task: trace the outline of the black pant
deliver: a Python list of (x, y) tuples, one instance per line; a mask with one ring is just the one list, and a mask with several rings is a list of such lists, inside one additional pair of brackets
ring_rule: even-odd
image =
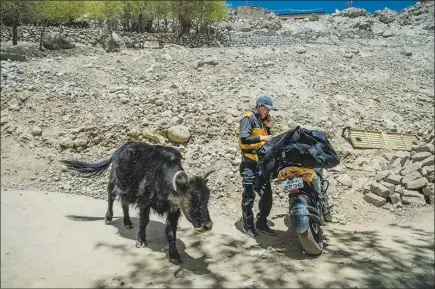
[(260, 198), (259, 205), (259, 213), (257, 214), (258, 224), (263, 225), (267, 224), (267, 217), (269, 216), (272, 206), (272, 192), (270, 180), (267, 180), (263, 177), (258, 177), (257, 166), (257, 162), (243, 157), (240, 167), (240, 172), (242, 179), (242, 184), (244, 189), (242, 197), (242, 207), (244, 226), (248, 229), (254, 227), (253, 206), (255, 199), (255, 191), (259, 194)]

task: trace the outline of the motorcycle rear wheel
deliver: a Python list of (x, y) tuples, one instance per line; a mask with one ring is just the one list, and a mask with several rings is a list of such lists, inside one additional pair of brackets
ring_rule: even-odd
[(318, 224), (314, 221), (310, 219), (310, 225), (308, 230), (302, 233), (297, 234), (300, 242), (306, 253), (312, 255), (316, 256), (322, 254), (323, 248), (323, 233), (321, 228), (319, 224)]

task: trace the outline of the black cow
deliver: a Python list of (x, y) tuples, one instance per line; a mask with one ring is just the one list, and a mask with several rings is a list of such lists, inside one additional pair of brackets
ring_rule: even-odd
[(105, 218), (106, 224), (110, 224), (113, 217), (113, 204), (116, 197), (120, 197), (124, 218), (124, 225), (129, 228), (133, 228), (129, 215), (129, 204), (135, 204), (139, 207), (140, 213), (139, 230), (137, 236), (136, 247), (146, 247), (146, 227), (149, 221), (149, 213), (151, 208), (160, 215), (167, 215), (165, 231), (169, 245), (168, 257), (173, 264), (182, 262), (176, 247), (176, 233), (178, 220), (182, 211), (186, 217), (193, 225), (197, 232), (211, 231), (213, 224), (209, 215), (208, 206), (210, 191), (207, 185), (207, 178), (212, 171), (207, 172), (202, 176), (188, 177), (181, 164), (182, 154), (174, 148), (135, 141), (128, 141), (120, 146), (111, 157), (98, 163), (86, 163), (81, 161), (65, 160), (60, 161), (70, 169), (93, 176), (102, 173), (112, 164), (108, 189), (108, 208)]

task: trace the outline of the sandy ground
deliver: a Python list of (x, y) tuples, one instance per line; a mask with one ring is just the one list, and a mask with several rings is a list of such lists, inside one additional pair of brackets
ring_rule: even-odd
[(262, 235), (259, 241), (247, 238), (239, 230), (240, 226), (211, 208), (211, 215), (215, 224), (212, 231), (201, 235), (196, 234), (185, 218), (181, 219), (177, 244), (184, 263), (179, 266), (168, 263), (165, 254), (167, 244), (164, 234), (164, 220), (154, 215), (147, 228), (148, 248), (137, 249), (134, 242), (138, 220), (136, 210), (131, 210), (135, 229), (127, 231), (122, 224), (120, 204), (115, 207), (115, 217), (112, 225), (105, 225), (103, 220), (106, 209), (105, 201), (84, 196), (36, 191), (1, 191), (1, 287), (29, 287), (127, 287), (224, 287), (229, 288), (294, 287), (341, 287), (434, 288), (434, 212), (432, 207), (423, 208), (422, 214), (406, 220), (397, 219), (391, 225), (378, 220), (365, 226), (348, 224), (344, 226), (334, 224), (326, 229), (328, 245), (323, 256), (312, 258), (304, 255), (294, 235), (289, 232), (284, 215), (275, 213), (272, 221), (278, 233), (276, 237)]

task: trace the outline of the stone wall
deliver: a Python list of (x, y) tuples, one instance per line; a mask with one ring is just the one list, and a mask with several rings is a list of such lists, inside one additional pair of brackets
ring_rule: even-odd
[[(227, 35), (217, 31), (210, 35), (198, 35), (184, 36), (180, 39), (178, 39), (176, 34), (170, 33), (142, 33), (119, 31), (115, 32), (120, 35), (129, 48), (143, 48), (150, 42), (158, 42), (163, 44), (170, 43), (175, 43), (190, 47), (215, 46), (226, 46), (229, 40)], [(80, 28), (64, 27), (63, 33), (71, 42), (87, 45), (95, 46), (103, 34), (103, 30), (99, 28)], [(20, 26), (18, 29), (18, 41), (35, 42), (39, 42), (41, 28), (33, 26)], [(12, 40), (12, 27), (1, 26), (0, 37), (2, 42)], [(47, 27), (45, 33), (57, 32), (59, 27)]]

